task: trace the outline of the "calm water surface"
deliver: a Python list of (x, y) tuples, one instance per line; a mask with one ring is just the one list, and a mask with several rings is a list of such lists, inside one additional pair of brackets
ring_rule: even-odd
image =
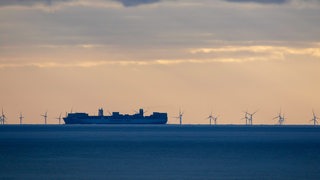
[(140, 179), (283, 179), (320, 179), (320, 128), (309, 126), (225, 126), (207, 126), (193, 125), (187, 126), (163, 125), (74, 125), (21, 125), (6, 125), (0, 127), (0, 179)]

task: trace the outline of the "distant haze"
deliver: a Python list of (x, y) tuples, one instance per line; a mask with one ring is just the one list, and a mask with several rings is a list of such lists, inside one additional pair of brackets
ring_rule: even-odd
[(211, 112), (220, 115), (217, 123), (230, 124), (245, 124), (243, 111), (258, 111), (254, 117), (253, 124), (276, 124), (274, 120), (281, 108), (286, 118), (285, 124), (311, 124), (312, 108), (320, 117), (320, 0), (274, 0), (270, 1), (258, 0), (96, 0), (89, 1), (79, 0), (42, 0), (10, 1), (0, 1), (0, 108), (3, 107), (9, 123), (19, 123), (19, 112), (23, 113), (25, 123), (44, 123), (43, 119), (40, 115), (48, 111), (48, 123), (59, 123), (55, 118), (72, 110), (96, 114), (99, 107), (105, 108), (105, 112), (117, 111), (131, 114), (140, 107), (145, 108), (148, 112), (159, 111), (169, 113), (169, 123), (178, 123), (178, 119), (172, 118), (177, 116), (180, 108), (184, 111), (184, 123), (201, 124), (208, 123), (207, 118)]

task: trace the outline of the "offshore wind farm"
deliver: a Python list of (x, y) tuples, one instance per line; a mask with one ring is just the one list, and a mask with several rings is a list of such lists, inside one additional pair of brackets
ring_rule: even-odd
[[(153, 112), (150, 116), (146, 116), (146, 111), (142, 108), (139, 109), (139, 111), (134, 111), (135, 113), (131, 115), (129, 114), (120, 114), (120, 112), (113, 112), (107, 111), (109, 115), (105, 116), (103, 108), (98, 108), (98, 115), (90, 115), (84, 112), (75, 112), (71, 111), (65, 113), (65, 117), (62, 117), (62, 113), (59, 114), (59, 116), (54, 118), (57, 122), (51, 124), (61, 124), (63, 119), (65, 124), (167, 124), (168, 120), (168, 114), (165, 112)], [(252, 113), (248, 111), (243, 111), (244, 117), (240, 119), (245, 121), (244, 125), (254, 125), (253, 120), (254, 115), (259, 111), (257, 110)], [(273, 124), (267, 123), (261, 123), (257, 125), (284, 125), (285, 121), (284, 112), (283, 114), (280, 108), (278, 115), (271, 120), (277, 119), (277, 122)], [(207, 123), (200, 123), (206, 125), (218, 125), (217, 121), (220, 115), (213, 115), (212, 111), (209, 116), (205, 118), (210, 121)], [(184, 112), (179, 108), (178, 115), (171, 118), (178, 120), (178, 122), (173, 120), (171, 124), (175, 124), (184, 125), (183, 120)], [(314, 110), (312, 108), (312, 119), (304, 121), (307, 122), (300, 125), (318, 125), (318, 118)], [(2, 125), (7, 124), (15, 124), (9, 122), (2, 107), (2, 113), (0, 117), (0, 121)], [(40, 115), (43, 117), (44, 123), (42, 123), (46, 125), (48, 120), (48, 111)], [(19, 124), (22, 125), (24, 117), (20, 111), (19, 118)], [(237, 124), (228, 123), (228, 122), (221, 125), (241, 125), (241, 123)], [(290, 124), (292, 125), (298, 125), (300, 124)], [(146, 118), (146, 120), (140, 120), (142, 119)], [(26, 124), (31, 124), (30, 122)]]

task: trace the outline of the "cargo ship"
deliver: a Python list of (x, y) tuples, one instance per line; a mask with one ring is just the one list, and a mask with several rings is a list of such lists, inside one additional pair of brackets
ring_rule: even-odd
[(66, 117), (63, 118), (65, 124), (166, 124), (168, 119), (167, 114), (168, 113), (154, 112), (148, 116), (144, 116), (144, 110), (139, 108), (139, 112), (136, 113), (131, 115), (127, 114), (121, 114), (118, 112), (112, 112), (109, 116), (105, 116), (101, 107), (98, 111), (98, 115), (96, 116), (91, 116), (87, 114), (89, 113), (78, 113), (80, 112), (72, 113), (68, 113)]

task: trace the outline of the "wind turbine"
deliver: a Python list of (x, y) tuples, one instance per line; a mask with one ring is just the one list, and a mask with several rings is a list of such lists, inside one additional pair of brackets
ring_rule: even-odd
[(4, 125), (6, 121), (7, 118), (4, 113), (3, 108), (2, 108), (1, 121), (2, 124)]
[(181, 112), (181, 109), (179, 109), (179, 115), (176, 117), (173, 118), (179, 119), (179, 124), (182, 125), (182, 120), (184, 112)]
[(214, 120), (214, 118), (212, 114), (212, 111), (211, 114), (205, 119), (209, 119), (209, 124), (211, 125), (212, 124), (212, 120)]
[(251, 126), (252, 124), (253, 119), (253, 115), (255, 115), (258, 111), (259, 110), (255, 111), (254, 113), (248, 113), (249, 115), (249, 119), (248, 117), (249, 123)]
[(245, 117), (241, 119), (245, 119), (246, 121), (246, 125), (248, 125), (249, 119), (248, 115), (250, 114), (246, 111), (244, 111), (245, 115)]
[(211, 114), (206, 118), (210, 120), (209, 121), (210, 125), (212, 125), (212, 119), (214, 121), (214, 125), (217, 125), (217, 120), (219, 116), (213, 116), (212, 111)]
[(219, 117), (220, 116), (216, 116), (212, 119), (214, 120), (214, 124), (217, 125), (217, 120)]
[(43, 118), (44, 116), (45, 124), (47, 124), (47, 116), (48, 118), (47, 114), (47, 110), (44, 115), (41, 115)]
[(313, 114), (313, 118), (310, 120), (313, 121), (315, 127), (318, 123), (317, 119), (318, 120), (319, 119), (314, 112), (314, 110), (312, 110)]
[(61, 118), (62, 120), (61, 114), (60, 112), (59, 118), (58, 116), (56, 119), (59, 120), (59, 124), (61, 124)]
[(284, 117), (284, 113), (282, 116), (281, 112), (281, 108), (280, 111), (278, 115), (279, 116), (277, 116), (272, 119), (278, 119), (278, 121), (279, 125), (283, 125), (285, 118)]
[(254, 116), (258, 111), (258, 110), (253, 113), (249, 113), (248, 111), (243, 112), (245, 113), (245, 117), (241, 119), (246, 119), (246, 125), (252, 125), (253, 118), (253, 114)]
[(285, 117), (284, 112), (281, 120), (281, 126), (285, 121)]
[(20, 113), (19, 119), (20, 121), (20, 126), (22, 123), (22, 121), (24, 117), (23, 116), (21, 112)]

